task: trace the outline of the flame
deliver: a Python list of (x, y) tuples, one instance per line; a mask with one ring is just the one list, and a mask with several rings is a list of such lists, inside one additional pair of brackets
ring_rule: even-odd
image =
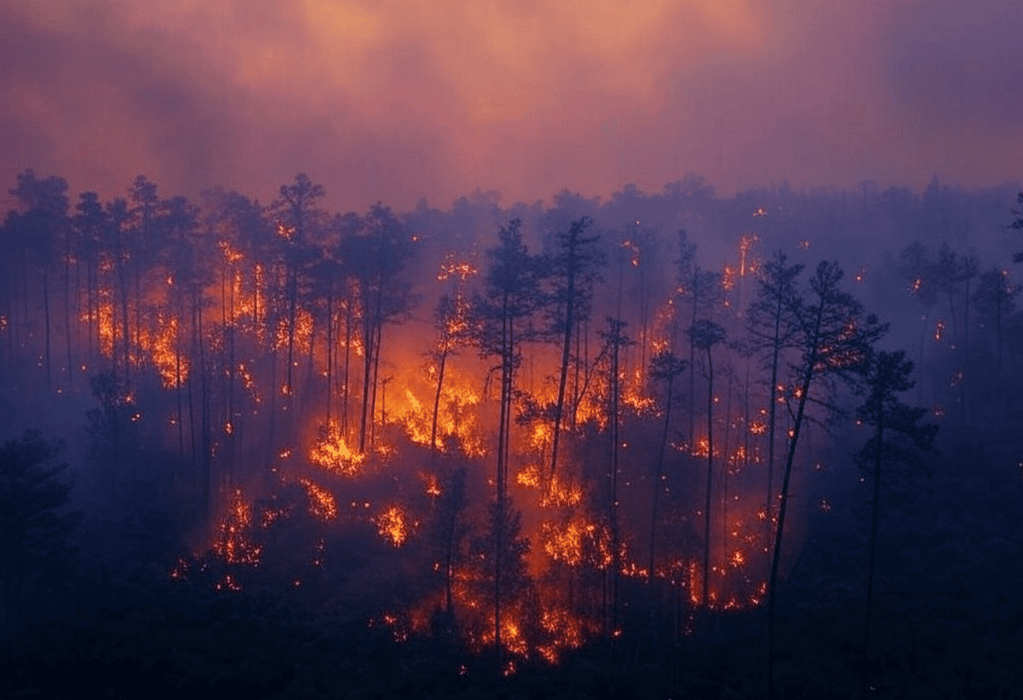
[(318, 437), (309, 455), (310, 462), (328, 471), (347, 477), (352, 477), (358, 474), (365, 459), (365, 455), (355, 453), (349, 448), (336, 425), (328, 427), (320, 427)]
[(379, 535), (390, 542), (396, 548), (400, 548), (407, 540), (410, 534), (410, 528), (416, 524), (410, 523), (404, 511), (398, 505), (391, 505), (373, 519), (377, 526)]
[(338, 515), (338, 511), (336, 499), (330, 491), (317, 485), (307, 478), (299, 478), (299, 483), (305, 487), (309, 498), (309, 513), (321, 521), (328, 521), (336, 519)]
[(240, 489), (235, 489), (224, 519), (219, 523), (218, 534), (212, 548), (215, 553), (229, 563), (236, 564), (249, 564), (254, 565), (259, 563), (263, 547), (254, 543), (249, 539), (249, 532), (252, 520), (251, 508), (245, 500)]

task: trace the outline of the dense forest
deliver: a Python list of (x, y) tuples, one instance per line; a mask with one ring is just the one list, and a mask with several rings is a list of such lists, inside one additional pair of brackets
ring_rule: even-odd
[(856, 191), (793, 192), (787, 185), (723, 198), (696, 175), (649, 194), (628, 186), (604, 202), (564, 191), (547, 203), (501, 205), (497, 193), (475, 192), (442, 211), (424, 202), (404, 213), (377, 202), (362, 212), (329, 212), (324, 187), (300, 173), (268, 204), (225, 189), (168, 198), (144, 175), (109, 201), (89, 191), (73, 199), (63, 178), (25, 171), (13, 183), (0, 241), (0, 562), (4, 632), (0, 693), (7, 697), (54, 697), (75, 688), (119, 697), (154, 694), (231, 697), (746, 697), (1011, 698), (1023, 684), (1023, 607), (1018, 594), (1023, 525), (1023, 313), (1016, 307), (1023, 240), (1023, 195), (1016, 188), (971, 192), (933, 182), (923, 193), (865, 183)]

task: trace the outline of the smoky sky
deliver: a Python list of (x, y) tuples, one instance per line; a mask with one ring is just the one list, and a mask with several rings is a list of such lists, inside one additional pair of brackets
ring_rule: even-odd
[(167, 195), (221, 185), (267, 200), (300, 170), (326, 186), (331, 206), (360, 209), (377, 199), (404, 209), (424, 197), (441, 207), (476, 189), (500, 191), (503, 203), (548, 199), (562, 188), (604, 198), (630, 182), (652, 192), (695, 171), (724, 194), (789, 181), (793, 187), (854, 187), (863, 180), (921, 188), (936, 174), (942, 182), (981, 187), (1020, 180), (1023, 161), (1023, 42), (1019, 41), (1018, 0), (940, 1), (706, 0), (602, 0), (458, 2), (451, 0), (247, 0), (138, 2), (134, 0), (0, 0), (0, 175), (7, 184), (25, 167), (66, 177), (74, 190), (95, 189), (105, 196), (122, 194), (135, 173), (148, 174)]

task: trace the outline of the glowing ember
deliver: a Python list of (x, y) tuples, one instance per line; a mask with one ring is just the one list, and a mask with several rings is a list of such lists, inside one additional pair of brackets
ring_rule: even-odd
[(300, 478), (298, 482), (305, 487), (309, 498), (309, 512), (316, 518), (323, 521), (327, 521), (335, 519), (338, 514), (337, 503), (332, 493), (328, 490), (319, 486), (306, 478)]
[(258, 564), (262, 551), (262, 547), (253, 543), (249, 538), (249, 530), (251, 526), (252, 518), (251, 508), (245, 501), (240, 489), (235, 489), (226, 514), (219, 526), (218, 536), (213, 545), (213, 551), (219, 556), (229, 563), (238, 564)]
[(402, 509), (396, 505), (391, 505), (374, 519), (379, 535), (390, 542), (396, 548), (401, 547), (407, 540), (410, 534), (410, 527), (415, 524), (410, 524), (406, 515)]

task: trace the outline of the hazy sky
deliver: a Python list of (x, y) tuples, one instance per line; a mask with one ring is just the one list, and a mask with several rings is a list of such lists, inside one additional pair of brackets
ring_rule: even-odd
[(722, 193), (789, 180), (794, 187), (853, 186), (866, 179), (921, 188), (936, 174), (944, 182), (979, 187), (1023, 179), (1023, 46), (1019, 0), (565, 0), (0, 0), (0, 173), (5, 191), (24, 167), (69, 178), (72, 188), (120, 195), (136, 173), (149, 174), (167, 195), (222, 184), (267, 200), (300, 170), (326, 186), (332, 206), (361, 209), (376, 199), (406, 209), (422, 197), (441, 207), (477, 188), (500, 190), (504, 201), (546, 199), (563, 188), (604, 197), (630, 182), (650, 192), (693, 171), (702, 174)]

